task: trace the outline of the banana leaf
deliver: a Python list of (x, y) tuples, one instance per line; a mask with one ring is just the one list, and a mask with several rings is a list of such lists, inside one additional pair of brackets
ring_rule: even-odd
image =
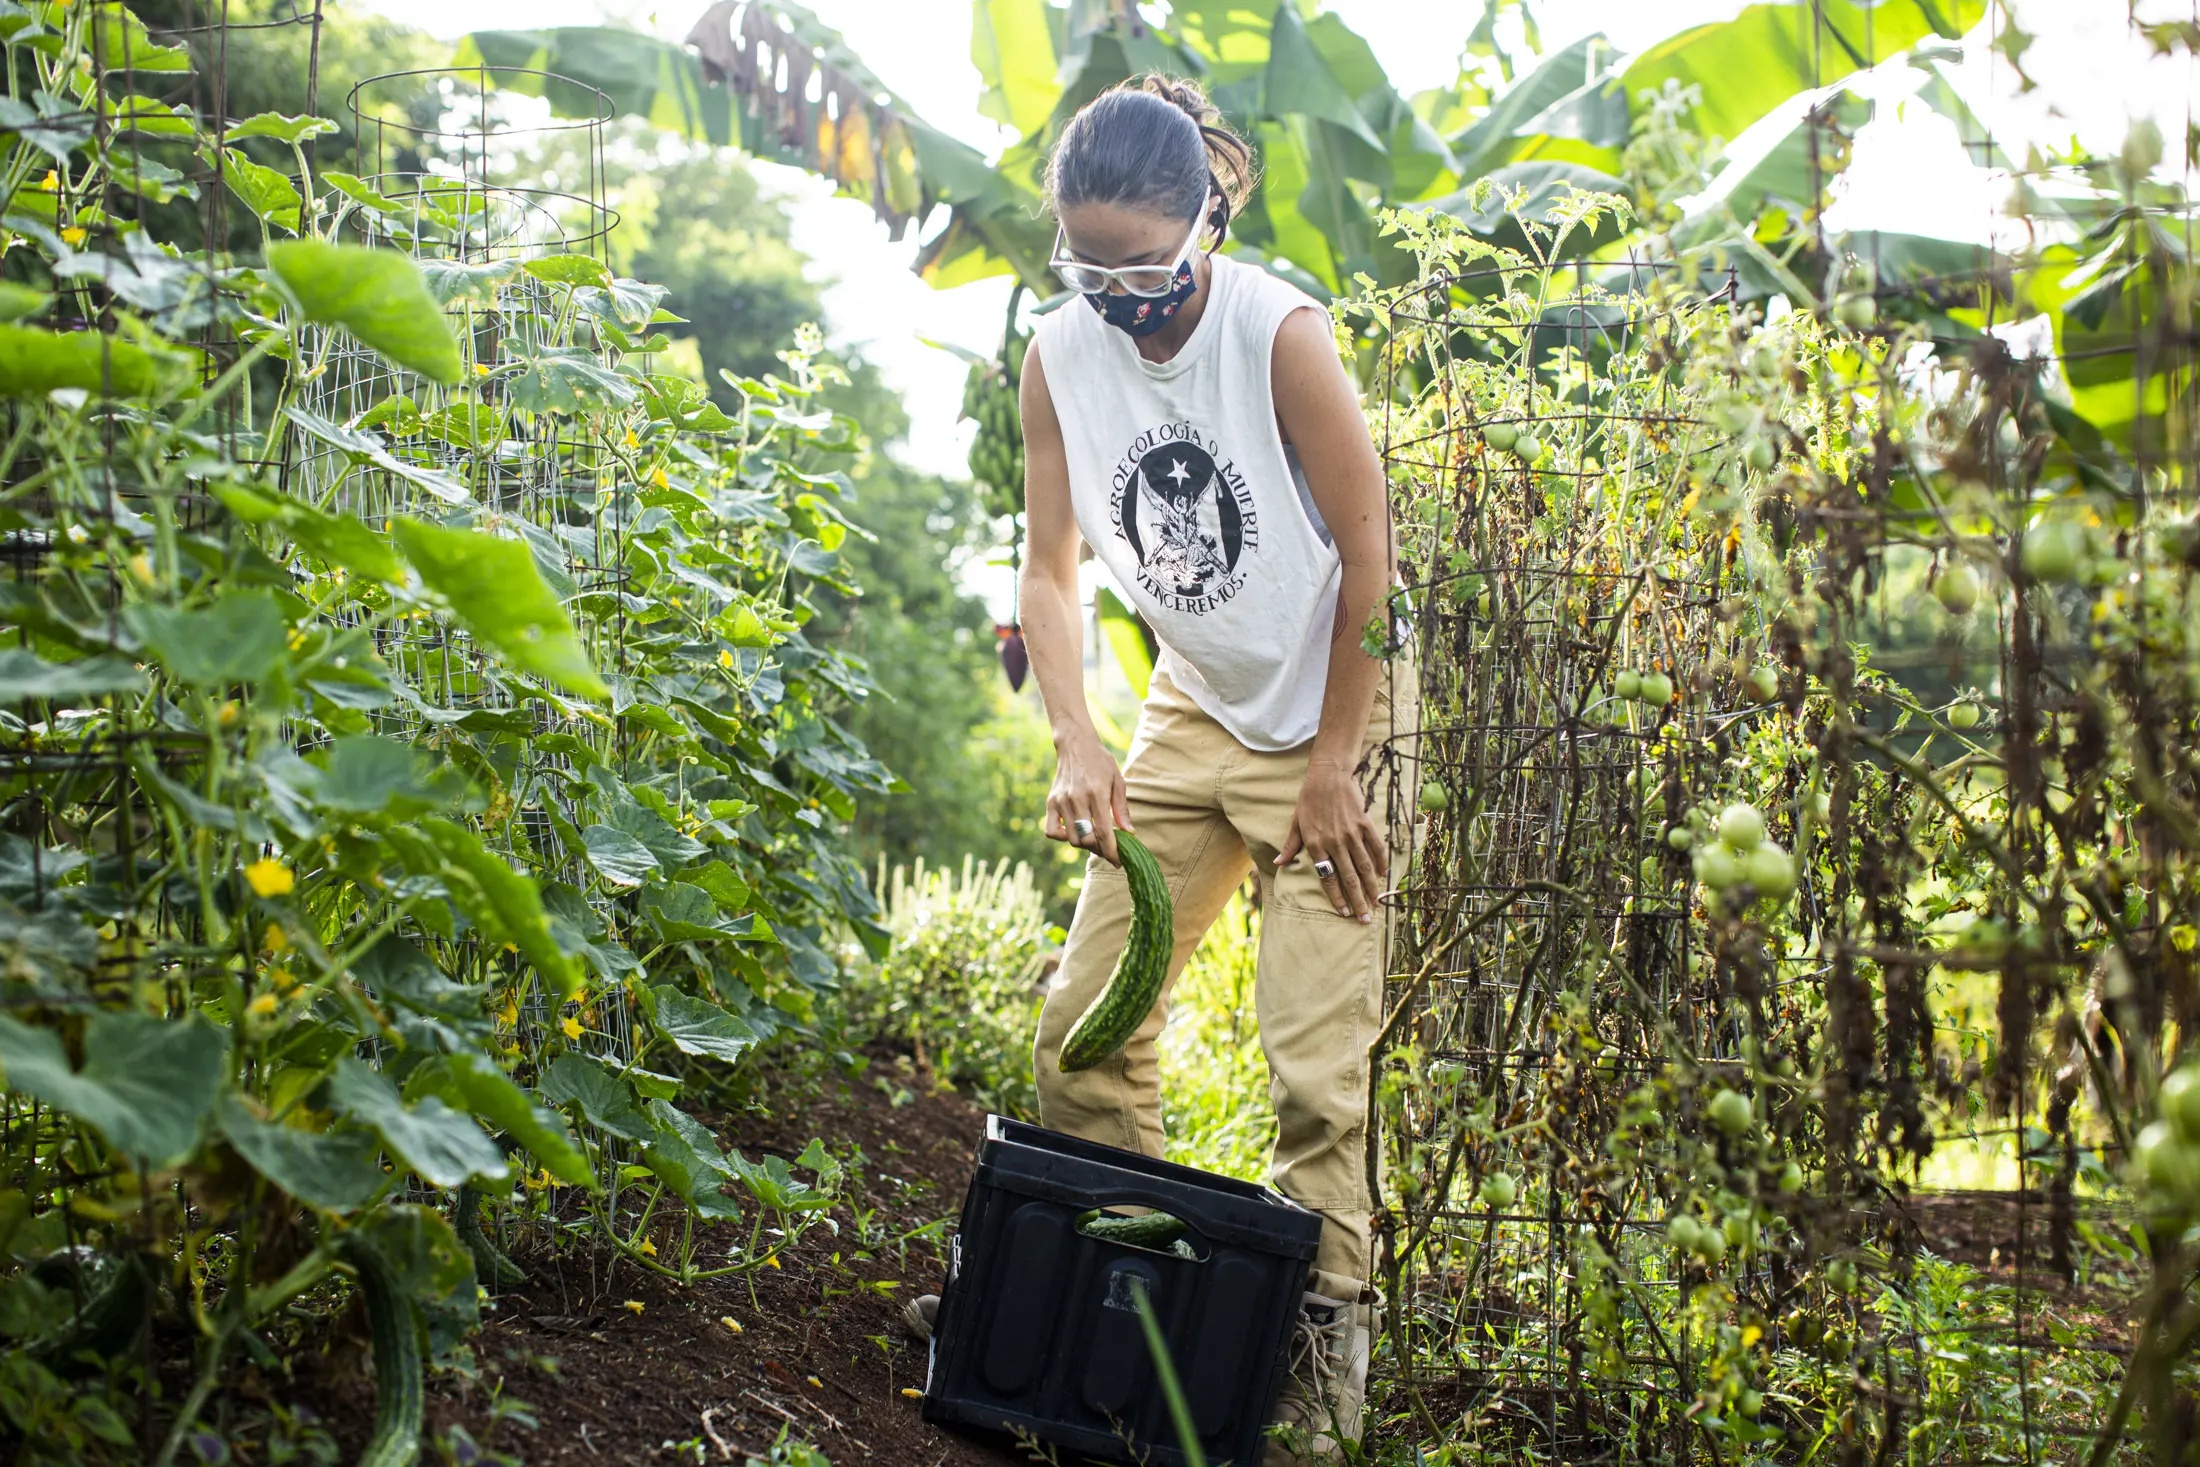
[(1986, 0), (1778, 0), (1748, 6), (1733, 20), (1695, 26), (1649, 48), (1626, 65), (1618, 80), (1628, 99), (1659, 90), (1670, 80), (1702, 90), (1693, 123), (1704, 134), (1731, 140), (1791, 96), (1823, 87), (1886, 60), (1930, 35), (1956, 40), (1986, 17)]
[(1615, 70), (1604, 38), (1590, 36), (1547, 57), (1467, 124), (1442, 132), (1480, 92), (1466, 83), (1417, 106), (1396, 91), (1365, 41), (1338, 18), (1290, 0), (1181, 0), (1158, 29), (1123, 0), (972, 0), (972, 56), (985, 86), (979, 109), (1021, 134), (996, 162), (923, 122), (831, 30), (793, 0), (716, 0), (679, 47), (635, 32), (599, 27), (479, 32), (462, 44), (460, 63), (485, 65), (495, 83), (546, 96), (561, 116), (595, 112), (597, 87), (621, 110), (698, 140), (731, 145), (830, 177), (844, 193), (866, 200), (896, 235), (943, 203), (949, 218), (921, 249), (916, 268), (941, 288), (1004, 272), (1052, 295), (1045, 258), (1053, 236), (1040, 200), (1042, 164), (1068, 118), (1100, 92), (1151, 69), (1200, 78), (1229, 121), (1259, 146), (1264, 178), (1232, 230), (1251, 256), (1334, 293), (1362, 272), (1384, 281), (1410, 277), (1410, 261), (1373, 226), (1379, 207), (1424, 202), (1456, 211), (1461, 185), (1504, 168), (1510, 179), (1609, 188), (1629, 134), (1631, 98), (1670, 80), (1702, 89), (1697, 124), (1730, 138), (1783, 102), (1934, 36), (1954, 38), (1983, 17), (1985, 0), (1774, 0), (1749, 6), (1735, 20), (1691, 28)]
[(899, 102), (840, 37), (804, 7), (775, 0), (720, 0), (706, 11), (682, 46), (614, 26), (473, 32), (461, 44), (456, 64), (485, 67), (493, 84), (547, 99), (558, 116), (592, 116), (600, 107), (589, 87), (602, 92), (621, 115), (640, 115), (667, 130), (808, 170), (832, 179), (842, 192), (868, 202), (897, 238), (936, 204), (994, 203), (1000, 187), (978, 151), (930, 127)]

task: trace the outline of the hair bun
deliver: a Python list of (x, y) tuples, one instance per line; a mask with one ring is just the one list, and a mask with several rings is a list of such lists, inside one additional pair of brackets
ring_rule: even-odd
[(1223, 195), (1229, 214), (1243, 208), (1258, 183), (1258, 170), (1250, 146), (1230, 127), (1198, 82), (1151, 71), (1138, 80), (1138, 88), (1170, 104), (1190, 118), (1198, 128), (1207, 153), (1212, 187)]
[(1219, 119), (1220, 113), (1196, 83), (1181, 80), (1158, 73), (1149, 73), (1141, 79), (1141, 89), (1175, 106), (1204, 129)]

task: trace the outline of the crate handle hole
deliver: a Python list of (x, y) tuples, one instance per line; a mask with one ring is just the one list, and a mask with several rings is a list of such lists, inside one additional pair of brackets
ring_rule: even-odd
[(1075, 1226), (1079, 1234), (1121, 1246), (1189, 1261), (1204, 1261), (1210, 1252), (1205, 1239), (1181, 1219), (1172, 1214), (1143, 1204), (1120, 1203), (1087, 1210), (1078, 1215)]

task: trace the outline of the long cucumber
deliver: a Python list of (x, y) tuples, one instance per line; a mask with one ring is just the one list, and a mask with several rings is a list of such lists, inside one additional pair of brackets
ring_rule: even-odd
[[(32, 1345), (28, 1353), (33, 1360), (66, 1378), (96, 1372), (135, 1343), (143, 1327), (152, 1271), (144, 1255), (132, 1250), (115, 1262), (97, 1284), (74, 1319), (58, 1333)], [(84, 1259), (72, 1255), (38, 1271), (77, 1275), (81, 1285)]]
[(1121, 1244), (1166, 1252), (1170, 1245), (1185, 1235), (1188, 1226), (1180, 1219), (1166, 1212), (1152, 1212), (1135, 1216), (1116, 1215), (1102, 1212), (1087, 1216), (1078, 1222), (1077, 1231), (1083, 1235)]
[(345, 1238), (344, 1255), (356, 1270), (368, 1317), (373, 1349), (377, 1399), (374, 1433), (358, 1459), (357, 1467), (412, 1467), (418, 1458), (423, 1425), (423, 1372), (418, 1311), (381, 1249), (356, 1232)]
[(1159, 1000), (1174, 943), (1172, 903), (1165, 878), (1154, 856), (1135, 835), (1118, 830), (1116, 840), (1134, 909), (1125, 948), (1106, 987), (1079, 1019), (1062, 1044), (1058, 1063), (1063, 1072), (1088, 1069), (1122, 1049)]
[(480, 1195), (471, 1185), (461, 1187), (452, 1219), (452, 1227), (474, 1258), (477, 1282), (493, 1290), (500, 1286), (516, 1287), (528, 1282), (526, 1273), (487, 1236), (479, 1217)]

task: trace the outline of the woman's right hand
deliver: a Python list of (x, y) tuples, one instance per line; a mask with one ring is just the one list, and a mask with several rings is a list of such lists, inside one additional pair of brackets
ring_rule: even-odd
[[(1133, 829), (1127, 805), (1127, 787), (1120, 769), (1094, 732), (1087, 731), (1059, 743), (1056, 776), (1047, 798), (1046, 836), (1096, 852), (1111, 863), (1120, 864), (1114, 836), (1115, 829)], [(1077, 821), (1090, 821), (1091, 836), (1078, 838)]]

